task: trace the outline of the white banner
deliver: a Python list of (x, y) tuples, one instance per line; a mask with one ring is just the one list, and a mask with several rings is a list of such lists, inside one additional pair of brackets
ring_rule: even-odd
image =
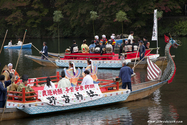
[(86, 102), (98, 99), (103, 97), (103, 94), (102, 94), (98, 85), (99, 84), (90, 84), (92, 85), (78, 86), (74, 87), (60, 88), (62, 89), (40, 90), (38, 92), (38, 100), (39, 98), (42, 102), (47, 103), (50, 105), (57, 106), (65, 106), (77, 104)]
[(157, 31), (157, 9), (155, 9), (154, 12), (154, 21), (153, 28), (152, 41), (157, 41), (158, 32)]

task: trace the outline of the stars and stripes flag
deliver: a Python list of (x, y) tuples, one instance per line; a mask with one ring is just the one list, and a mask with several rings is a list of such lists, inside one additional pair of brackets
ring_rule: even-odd
[(147, 67), (147, 78), (150, 80), (159, 80), (162, 74), (162, 70), (155, 64), (149, 59), (149, 56), (147, 59), (148, 66)]

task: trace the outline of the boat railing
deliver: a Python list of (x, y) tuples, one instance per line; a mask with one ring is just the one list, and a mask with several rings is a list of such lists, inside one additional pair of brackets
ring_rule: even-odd
[(22, 92), (12, 91), (8, 91), (8, 96), (7, 94), (8, 100), (9, 101), (18, 102), (22, 103), (31, 102), (36, 102), (38, 99), (38, 95), (34, 92), (36, 91), (30, 92), (26, 92), (24, 87), (23, 89), (22, 87)]

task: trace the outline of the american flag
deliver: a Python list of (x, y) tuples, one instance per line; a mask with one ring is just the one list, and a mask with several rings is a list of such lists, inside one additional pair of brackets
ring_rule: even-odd
[(147, 59), (148, 66), (147, 67), (147, 78), (150, 80), (159, 80), (162, 74), (162, 70), (155, 64), (149, 59), (149, 56)]

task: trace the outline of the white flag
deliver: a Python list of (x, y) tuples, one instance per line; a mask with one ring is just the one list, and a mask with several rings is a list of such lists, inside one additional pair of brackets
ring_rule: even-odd
[(158, 32), (157, 31), (157, 9), (155, 9), (154, 12), (154, 21), (153, 28), (152, 41), (157, 41)]

